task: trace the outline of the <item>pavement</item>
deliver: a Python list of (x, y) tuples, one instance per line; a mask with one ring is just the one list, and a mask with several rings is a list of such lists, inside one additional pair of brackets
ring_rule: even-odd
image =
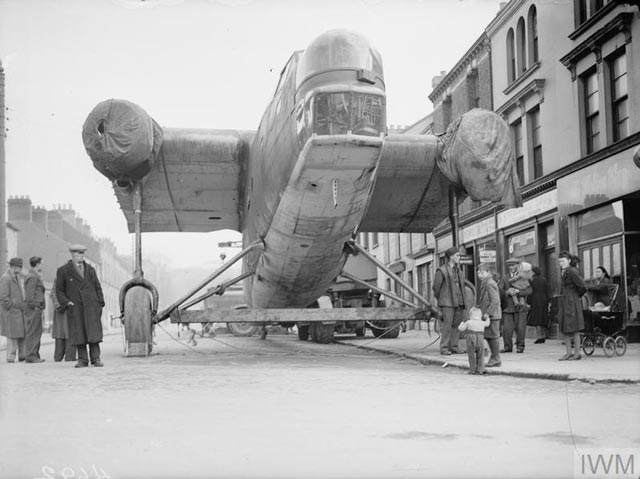
[[(486, 368), (487, 374), (494, 375), (503, 375), (526, 378), (597, 383), (631, 383), (640, 384), (640, 343), (629, 343), (625, 355), (607, 358), (598, 346), (590, 357), (583, 354), (580, 361), (557, 361), (566, 351), (561, 339), (547, 339), (544, 344), (534, 344), (534, 338), (526, 338), (524, 353), (501, 353), (502, 366), (494, 368)], [(466, 353), (453, 354), (449, 356), (442, 356), (439, 352), (439, 336), (437, 332), (416, 329), (401, 333), (396, 339), (374, 338), (368, 329), (366, 337), (336, 336), (337, 343), (414, 360), (423, 364), (449, 368), (468, 369), (468, 358)], [(54, 342), (49, 333), (43, 333), (41, 344), (46, 345)], [(105, 336), (116, 335), (121, 336), (120, 328), (113, 328), (104, 332)], [(0, 340), (0, 351), (6, 350), (6, 342), (4, 336)], [(460, 344), (464, 352), (465, 341), (461, 339)]]
[[(591, 356), (582, 355), (582, 359), (578, 361), (557, 361), (566, 351), (561, 339), (547, 339), (544, 344), (533, 344), (535, 339), (527, 338), (525, 342), (525, 351), (521, 353), (501, 353), (502, 366), (486, 369), (486, 374), (568, 381), (582, 381), (592, 383), (633, 383), (640, 384), (640, 343), (628, 343), (625, 355), (606, 358), (602, 349), (597, 347)], [(468, 369), (468, 358), (466, 353), (454, 354), (445, 357), (439, 354), (439, 335), (433, 332), (429, 333), (425, 330), (410, 330), (399, 335), (397, 339), (380, 339), (367, 336), (362, 338), (344, 337), (337, 338), (340, 343), (415, 360), (421, 363), (446, 367)], [(466, 342), (460, 341), (461, 346)]]

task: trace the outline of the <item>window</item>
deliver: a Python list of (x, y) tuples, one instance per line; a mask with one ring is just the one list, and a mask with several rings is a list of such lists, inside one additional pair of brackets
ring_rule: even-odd
[(401, 257), (401, 238), (400, 233), (396, 233), (395, 236), (395, 259), (400, 259)]
[(585, 108), (586, 151), (588, 154), (600, 149), (599, 105), (598, 92), (598, 84), (597, 71), (595, 69), (584, 77), (583, 81)]
[(514, 33), (513, 29), (509, 29), (507, 36), (507, 63), (508, 83), (512, 83), (516, 78), (516, 65), (515, 54), (514, 37)]
[(479, 89), (479, 77), (478, 73), (475, 68), (467, 77), (468, 95), (468, 104), (469, 110), (480, 106)]
[(611, 86), (613, 129), (613, 140), (617, 141), (629, 135), (628, 91), (627, 82), (627, 70), (626, 55), (624, 52), (617, 56), (610, 61)]
[(516, 40), (517, 48), (517, 70), (518, 76), (527, 69), (526, 54), (525, 28), (524, 19), (520, 18), (517, 25), (517, 36)]
[(371, 243), (372, 247), (374, 247), (378, 246), (379, 242), (379, 238), (378, 233), (372, 233), (372, 239)]
[(448, 126), (452, 120), (452, 102), (451, 95), (447, 95), (442, 101), (443, 123), (443, 127), (445, 131)]
[(610, 0), (575, 0), (576, 4), (577, 14), (578, 23), (581, 24), (597, 13), (605, 4), (609, 3)]
[(542, 146), (540, 135), (540, 111), (539, 107), (537, 107), (529, 113), (529, 116), (531, 128), (531, 136), (533, 152), (533, 174), (535, 180), (543, 175)]
[(522, 128), (522, 124), (521, 120), (519, 120), (512, 125), (512, 131), (514, 142), (514, 149), (516, 157), (516, 169), (518, 178), (521, 186), (525, 184), (524, 171), (524, 158), (523, 145)]
[(539, 59), (538, 35), (537, 18), (537, 11), (535, 5), (532, 5), (530, 8), (528, 17), (529, 39), (528, 37), (529, 45), (529, 56), (531, 64), (536, 63)]

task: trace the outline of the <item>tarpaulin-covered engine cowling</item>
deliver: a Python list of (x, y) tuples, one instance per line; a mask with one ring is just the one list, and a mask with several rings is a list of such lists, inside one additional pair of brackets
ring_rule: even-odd
[(161, 127), (140, 107), (130, 102), (122, 100), (111, 99), (99, 103), (91, 112), (84, 123), (82, 135), (85, 148), (91, 158), (96, 169), (111, 180), (125, 180), (136, 181), (142, 179), (151, 169), (162, 143), (163, 135)]
[(438, 166), (448, 179), (475, 199), (489, 200), (510, 207), (522, 207), (522, 202), (517, 175), (514, 166), (511, 135), (507, 125), (500, 116), (487, 110), (473, 109), (463, 115), (449, 126), (446, 132), (440, 139), (443, 145), (442, 153), (437, 162)]

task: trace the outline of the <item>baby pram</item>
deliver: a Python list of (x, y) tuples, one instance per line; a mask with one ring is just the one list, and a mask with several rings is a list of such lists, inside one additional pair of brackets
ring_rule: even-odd
[[(585, 329), (582, 341), (582, 350), (588, 356), (593, 354), (596, 347), (602, 347), (605, 357), (621, 356), (625, 354), (627, 349), (626, 332), (624, 325), (624, 315), (623, 311), (617, 311), (619, 285), (614, 284), (597, 287), (590, 287), (587, 294), (589, 301), (588, 309), (584, 310)], [(608, 306), (602, 301), (593, 301), (603, 292), (608, 292)]]

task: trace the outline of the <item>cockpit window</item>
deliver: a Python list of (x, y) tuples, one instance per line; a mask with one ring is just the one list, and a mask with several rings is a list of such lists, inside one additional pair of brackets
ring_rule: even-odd
[(318, 135), (335, 135), (351, 133), (357, 135), (378, 136), (384, 131), (384, 105), (382, 96), (351, 92), (346, 93), (321, 93), (316, 95), (314, 101), (314, 132)]

